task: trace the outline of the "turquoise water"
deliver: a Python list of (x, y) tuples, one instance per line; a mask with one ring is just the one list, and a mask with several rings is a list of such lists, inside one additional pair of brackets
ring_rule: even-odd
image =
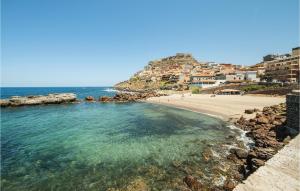
[[(200, 169), (208, 184), (212, 182), (211, 169), (220, 162), (213, 161), (209, 162), (204, 161), (201, 153), (206, 147), (214, 148), (215, 152), (222, 151), (221, 147), (226, 143), (228, 135), (238, 136), (238, 132), (229, 129), (224, 122), (208, 116), (188, 111), (145, 103), (110, 104), (94, 103), (81, 103), (77, 104), (40, 106), (13, 108), (6, 108), (1, 110), (1, 184), (2, 190), (96, 190), (119, 189), (130, 190), (130, 184), (145, 184), (152, 190), (174, 189), (182, 184), (182, 178), (191, 172), (196, 176)], [(107, 94), (101, 88), (102, 94)]]

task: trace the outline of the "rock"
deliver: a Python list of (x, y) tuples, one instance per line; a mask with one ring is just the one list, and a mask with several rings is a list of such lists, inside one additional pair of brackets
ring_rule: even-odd
[(288, 137), (284, 138), (283, 142), (285, 143), (283, 144), (288, 144), (290, 142), (291, 138), (290, 136), (286, 136)]
[(148, 191), (150, 190), (145, 182), (142, 178), (138, 178), (136, 179), (129, 184), (126, 188), (127, 191)]
[(197, 178), (194, 177), (190, 175), (189, 175), (187, 176), (183, 179), (183, 180), (189, 188), (193, 190), (194, 191), (201, 191), (201, 188), (204, 186), (201, 184), (202, 183), (198, 181)]
[(99, 98), (99, 101), (102, 102), (107, 102), (111, 101), (111, 98), (107, 96), (103, 96)]
[(282, 121), (278, 120), (275, 120), (271, 123), (276, 126), (282, 125)]
[(257, 121), (258, 124), (268, 124), (269, 122), (269, 121), (266, 117), (262, 116), (258, 118)]
[(161, 94), (154, 92), (143, 92), (145, 93), (137, 92), (131, 93), (117, 93), (115, 96), (111, 97), (104, 96), (99, 98), (99, 101), (104, 102), (133, 102), (146, 99), (152, 97), (156, 97), (163, 96), (166, 94)]
[[(269, 160), (274, 154), (288, 142), (289, 138), (285, 140), (283, 139), (288, 135), (285, 128), (284, 129), (286, 119), (285, 112), (285, 105), (281, 104), (282, 105), (277, 105), (263, 108), (262, 113), (256, 113), (256, 117), (252, 119), (247, 120), (241, 117), (236, 123), (240, 128), (246, 130), (246, 136), (252, 138), (255, 144), (248, 153), (240, 152), (236, 149), (230, 150), (231, 154), (226, 157), (233, 161), (239, 166), (243, 162), (247, 165), (247, 169), (246, 173), (240, 173), (245, 175), (245, 177), (256, 170), (259, 167), (264, 165), (265, 161)], [(244, 111), (250, 113), (253, 111)]]
[(202, 152), (202, 156), (205, 161), (209, 161), (213, 156), (212, 150), (209, 148), (208, 148), (204, 149), (204, 151)]
[(251, 150), (248, 154), (248, 158), (253, 159), (251, 158), (256, 158), (257, 156), (256, 152), (253, 150)]
[(6, 99), (1, 99), (0, 102), (1, 107), (5, 107), (10, 106), (10, 101)]
[(254, 113), (254, 109), (246, 109), (245, 112), (246, 114), (250, 114)]
[(266, 163), (264, 161), (256, 158), (255, 158), (251, 159), (251, 161), (252, 165), (256, 165), (254, 166), (258, 167), (262, 166)]
[(180, 167), (181, 163), (180, 161), (174, 160), (176, 161), (172, 161), (172, 166), (176, 168)]
[(77, 97), (75, 94), (71, 93), (62, 93), (60, 94), (51, 94), (43, 96), (44, 95), (36, 96), (26, 96), (28, 97), (13, 96), (9, 99), (1, 99), (0, 102), (1, 107), (6, 107), (10, 106), (15, 107), (19, 106), (32, 105), (51, 104), (58, 104), (65, 103), (76, 102), (77, 101)]
[(254, 112), (259, 112), (260, 110), (261, 109), (255, 108), (254, 107)]
[(240, 149), (236, 149), (235, 155), (236, 154), (238, 158), (242, 159), (246, 159), (248, 155), (248, 152), (246, 150)]
[(234, 189), (235, 187), (235, 183), (232, 181), (234, 180), (228, 179), (226, 180), (225, 181), (223, 187), (224, 190), (226, 191), (230, 191)]
[(90, 96), (87, 96), (85, 99), (85, 100), (90, 102), (91, 101), (95, 101), (94, 97)]
[(246, 159), (248, 155), (248, 152), (245, 150), (237, 148), (233, 148), (229, 150), (230, 153), (234, 154), (240, 159)]

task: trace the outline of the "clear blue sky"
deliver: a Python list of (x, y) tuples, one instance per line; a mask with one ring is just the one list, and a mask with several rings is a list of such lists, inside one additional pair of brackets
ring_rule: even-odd
[(132, 74), (141, 69), (151, 60), (172, 55), (178, 52), (192, 53), (198, 60), (223, 62), (247, 65), (254, 64), (260, 61), (262, 56), (269, 53), (289, 53), (293, 47), (299, 46), (299, 0), (293, 0), (1, 0), (2, 48), (2, 86), (108, 86), (120, 81), (128, 79)]

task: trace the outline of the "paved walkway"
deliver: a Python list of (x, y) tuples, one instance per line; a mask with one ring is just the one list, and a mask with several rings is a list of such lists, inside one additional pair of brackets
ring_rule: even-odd
[(300, 191), (300, 135), (296, 136), (291, 142), (278, 152), (276, 155), (266, 162), (265, 166), (259, 168), (256, 172), (251, 175), (242, 183), (237, 186), (233, 191)]

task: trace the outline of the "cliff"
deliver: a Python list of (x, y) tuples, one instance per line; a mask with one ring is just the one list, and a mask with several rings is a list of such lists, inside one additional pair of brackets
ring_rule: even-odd
[(146, 67), (142, 70), (133, 75), (130, 79), (119, 83), (115, 85), (115, 88), (121, 90), (139, 91), (144, 90), (173, 89), (178, 89), (176, 90), (184, 89), (187, 81), (189, 80), (189, 75), (194, 66), (199, 64), (198, 62), (191, 54), (177, 53), (176, 55), (164, 58), (158, 60), (150, 61)]

